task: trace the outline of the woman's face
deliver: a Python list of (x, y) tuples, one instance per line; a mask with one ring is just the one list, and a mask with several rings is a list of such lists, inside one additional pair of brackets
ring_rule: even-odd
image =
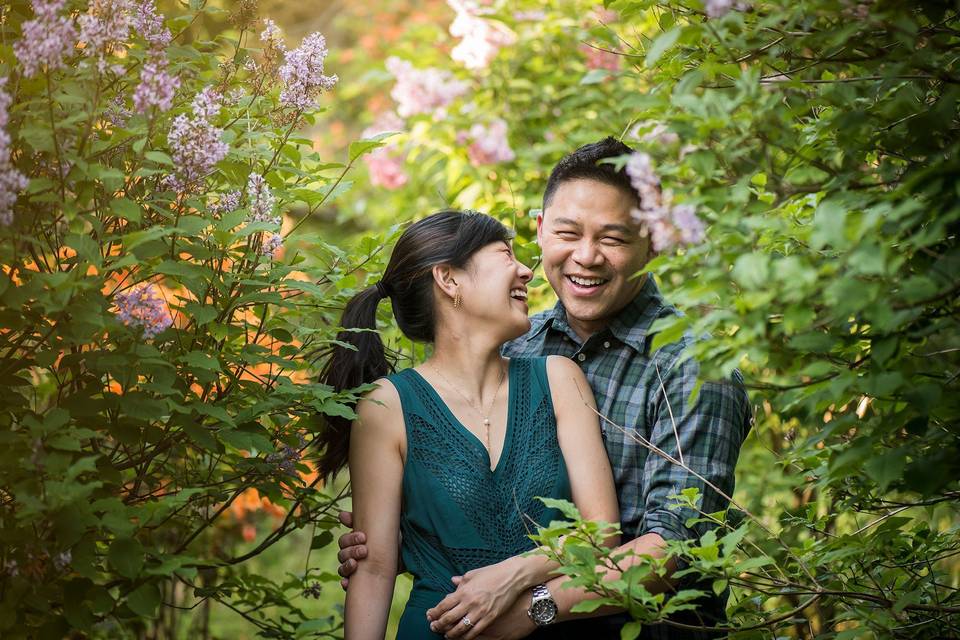
[(471, 321), (493, 328), (498, 338), (507, 341), (524, 334), (530, 327), (528, 312), (526, 284), (532, 279), (532, 271), (515, 258), (511, 245), (498, 241), (485, 246), (474, 254), (458, 278), (462, 302), (459, 311), (465, 313)]

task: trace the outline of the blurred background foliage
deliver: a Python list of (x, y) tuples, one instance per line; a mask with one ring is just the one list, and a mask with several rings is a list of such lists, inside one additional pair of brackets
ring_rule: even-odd
[[(714, 537), (676, 548), (719, 589), (731, 587), (731, 624), (742, 637), (955, 637), (960, 634), (958, 507), (958, 273), (958, 9), (955, 3), (834, 0), (778, 2), (682, 1), (441, 2), (159, 2), (177, 36), (169, 55), (182, 83), (172, 112), (186, 111), (199, 88), (229, 74), (227, 59), (262, 58), (262, 17), (276, 20), (290, 49), (315, 30), (327, 36), (326, 71), (340, 80), (293, 129), (274, 86), (244, 108), (225, 106), (219, 120), (233, 149), (206, 181), (211, 194), (244, 188), (248, 171), (262, 170), (279, 203), (285, 246), (267, 274), (223, 264), (203, 275), (164, 263), (172, 228), (182, 245), (174, 263), (204, 265), (204, 251), (270, 230), (200, 241), (200, 229), (160, 215), (178, 202), (216, 225), (206, 203), (123, 183), (144, 149), (169, 154), (169, 118), (133, 120), (129, 135), (145, 140), (140, 149), (91, 160), (73, 141), (60, 151), (49, 144), (51, 127), (65, 133), (75, 123), (42, 117), (51, 101), (64, 119), (71, 104), (90, 114), (93, 69), (67, 69), (52, 77), (64, 87), (51, 98), (41, 77), (20, 82), (12, 45), (32, 11), (22, 0), (3, 8), (2, 73), (10, 78), (13, 162), (30, 179), (4, 243), (3, 340), (3, 446), (11, 453), (0, 467), (3, 528), (0, 633), (63, 635), (70, 628), (103, 637), (239, 637), (338, 635), (334, 511), (347, 506), (345, 479), (314, 490), (309, 436), (322, 426), (312, 414), (342, 409), (309, 382), (345, 299), (376, 277), (397, 226), (447, 205), (491, 212), (515, 226), (520, 257), (536, 263), (535, 216), (550, 167), (577, 146), (613, 134), (648, 156), (665, 189), (706, 223), (706, 241), (667, 247), (649, 268), (685, 317), (659, 326), (658, 344), (689, 331), (708, 337), (694, 351), (711, 377), (740, 368), (750, 388), (758, 419), (738, 464), (735, 501), (745, 523), (730, 517)], [(197, 327), (177, 319), (149, 348), (110, 322), (106, 297), (128, 271), (154, 283), (174, 307), (197, 318), (190, 276), (246, 288), (262, 310)], [(259, 372), (287, 371), (291, 383), (279, 389), (250, 384), (220, 399), (228, 418), (249, 420), (241, 437), (222, 427), (202, 383), (217, 387), (207, 355), (216, 347)], [(183, 425), (170, 458), (151, 470), (127, 447), (156, 443), (156, 402), (173, 398), (213, 432), (214, 443)], [(131, 485), (138, 478), (180, 478), (164, 539), (144, 517), (164, 501)], [(72, 207), (52, 167), (60, 153), (71, 153), (79, 202), (96, 192), (92, 208)], [(397, 335), (384, 304), (383, 331), (404, 365), (424, 355)], [(134, 402), (83, 412), (95, 386)], [(120, 217), (110, 200), (129, 199), (155, 209), (141, 220)], [(90, 490), (51, 501), (47, 483), (65, 479)], [(632, 591), (645, 621), (658, 620), (665, 604)], [(117, 221), (115, 235), (161, 229), (158, 236), (120, 239), (113, 254), (103, 225)], [(202, 385), (199, 394), (169, 381), (161, 361)], [(262, 327), (275, 343), (267, 352), (243, 350)], [(555, 301), (541, 278), (530, 300), (537, 310)], [(295, 479), (269, 467), (297, 450)], [(302, 308), (272, 294), (302, 286)], [(129, 422), (138, 432), (94, 424), (95, 416)], [(148, 368), (139, 388), (121, 380), (141, 365)], [(145, 165), (159, 176), (171, 167), (157, 154)], [(383, 146), (350, 144), (388, 130)], [(60, 254), (55, 242), (65, 224), (73, 235)], [(57, 265), (41, 278), (27, 277), (41, 263)], [(394, 609), (401, 607), (409, 582), (401, 578)], [(216, 487), (201, 481), (203, 468), (217, 472)], [(259, 238), (235, 256), (262, 253)], [(136, 79), (111, 87), (129, 97)], [(65, 307), (90, 311), (64, 320)], [(114, 351), (111, 361), (81, 354)], [(137, 43), (126, 61), (147, 55)]]

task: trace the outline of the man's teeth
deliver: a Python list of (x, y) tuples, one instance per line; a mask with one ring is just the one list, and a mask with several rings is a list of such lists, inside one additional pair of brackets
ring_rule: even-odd
[(510, 294), (513, 298), (525, 300), (527, 299), (527, 293), (525, 289), (521, 289), (512, 289)]
[(606, 279), (596, 278), (583, 278), (575, 276), (568, 276), (570, 280), (577, 284), (581, 286), (597, 286), (603, 284), (607, 281)]

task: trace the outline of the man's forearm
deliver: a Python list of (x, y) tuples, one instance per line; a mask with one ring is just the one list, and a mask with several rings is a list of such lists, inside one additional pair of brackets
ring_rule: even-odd
[[(605, 606), (589, 613), (572, 613), (571, 609), (576, 603), (598, 599), (602, 596), (583, 589), (563, 586), (571, 579), (565, 576), (559, 576), (546, 584), (558, 608), (558, 621), (587, 617), (593, 617), (615, 613), (622, 611), (621, 607)], [(665, 540), (657, 533), (648, 533), (619, 546), (614, 553), (621, 553), (631, 550), (635, 555), (628, 556), (619, 565), (624, 569), (644, 561), (643, 555), (660, 558), (664, 556)], [(650, 578), (644, 584), (651, 593), (660, 593), (673, 587), (668, 576)], [(611, 568), (605, 568), (604, 581), (618, 580), (621, 576), (621, 571)], [(675, 570), (675, 563), (671, 559), (667, 566), (668, 575)]]

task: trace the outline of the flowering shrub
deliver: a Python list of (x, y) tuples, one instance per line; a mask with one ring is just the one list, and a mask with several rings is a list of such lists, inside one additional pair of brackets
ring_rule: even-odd
[(313, 380), (314, 365), (336, 333), (335, 306), (364, 281), (358, 265), (377, 270), (379, 243), (367, 241), (355, 256), (300, 228), (312, 215), (350, 186), (344, 176), (359, 157), (380, 145), (369, 141), (352, 145), (344, 163), (328, 162), (300, 132), (329, 102), (338, 79), (324, 71), (325, 42), (316, 32), (288, 51), (276, 26), (257, 20), (250, 2), (240, 3), (222, 34), (204, 41), (197, 21), (225, 25), (221, 10), (192, 2), (195, 11), (165, 18), (151, 0), (32, 0), (0, 8), (0, 380), (0, 637), (177, 637), (174, 610), (219, 601), (270, 637), (338, 632), (337, 615), (312, 620), (303, 610), (303, 592), (314, 598), (332, 578), (313, 569), (275, 583), (246, 569), (250, 561), (296, 530), (314, 531), (314, 549), (329, 543), (339, 492), (323, 486), (313, 469), (311, 442), (326, 414), (350, 415), (351, 394), (338, 394)]
[[(366, 220), (452, 205), (496, 212), (517, 226), (519, 256), (534, 260), (533, 222), (549, 169), (566, 152), (610, 134), (625, 139), (637, 152), (620, 160), (643, 196), (635, 212), (660, 254), (650, 265), (668, 298), (687, 314), (657, 322), (654, 349), (687, 333), (706, 337), (692, 348), (707, 378), (742, 370), (756, 406), (756, 426), (742, 453), (733, 506), (727, 513), (701, 515), (713, 528), (700, 540), (671, 544), (671, 551), (685, 560), (684, 583), (670, 599), (636, 586), (658, 565), (642, 561), (619, 582), (601, 583), (595, 566), (619, 562), (594, 544), (596, 526), (582, 522), (546, 528), (539, 538), (579, 583), (631, 611), (625, 638), (681, 607), (691, 607), (704, 589), (731, 590), (728, 627), (739, 638), (806, 637), (953, 637), (960, 622), (958, 393), (960, 354), (956, 348), (960, 262), (957, 192), (958, 14), (953, 4), (838, 1), (772, 2), (611, 0), (602, 9), (590, 2), (532, 3), (451, 1), (435, 25), (419, 27), (391, 47), (391, 55), (468, 87), (437, 111), (406, 114), (391, 171), (405, 176), (390, 193), (358, 191), (353, 204)], [(516, 36), (462, 55), (464, 15)], [(394, 80), (383, 74), (384, 84), (352, 87), (358, 93), (384, 94)], [(677, 506), (696, 509), (699, 497), (678, 487)], [(544, 307), (554, 300), (545, 288), (530, 297)], [(676, 451), (658, 451), (674, 464), (683, 464)]]

